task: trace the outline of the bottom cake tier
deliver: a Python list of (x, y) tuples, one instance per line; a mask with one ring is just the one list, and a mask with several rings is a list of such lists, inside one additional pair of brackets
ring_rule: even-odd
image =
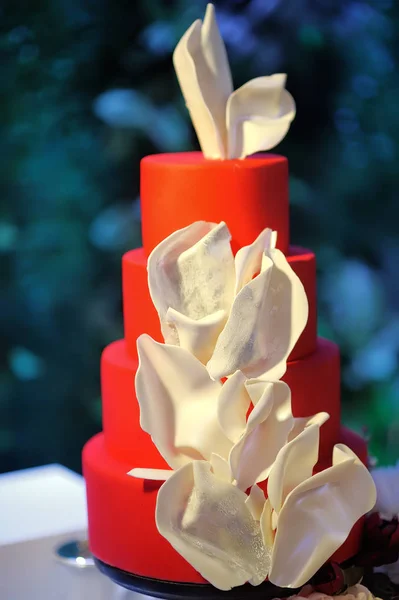
[[(86, 444), (83, 454), (83, 468), (87, 490), (90, 547), (95, 557), (107, 565), (143, 577), (172, 582), (202, 584), (206, 583), (199, 573), (175, 551), (169, 543), (158, 533), (155, 522), (155, 509), (157, 493), (161, 483), (128, 477), (127, 473), (134, 465), (113, 458), (106, 450), (103, 434), (98, 434)], [(353, 556), (358, 551), (362, 532), (362, 519), (353, 528), (347, 540), (332, 558), (339, 563)], [(341, 428), (340, 437), (337, 441), (349, 446), (366, 465), (367, 462), (367, 444), (361, 437), (346, 428)], [(318, 469), (326, 468), (330, 464), (319, 464)]]

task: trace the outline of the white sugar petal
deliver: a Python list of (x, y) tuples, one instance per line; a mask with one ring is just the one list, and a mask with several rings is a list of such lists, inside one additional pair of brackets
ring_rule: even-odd
[(173, 59), (176, 74), (202, 150), (207, 158), (226, 158), (227, 138), (225, 116), (227, 100), (232, 91), (232, 81), (224, 44), (217, 27), (213, 5), (208, 5), (203, 25), (200, 20), (195, 21), (181, 39), (174, 52)]
[(272, 547), (273, 547), (275, 534), (273, 527), (273, 510), (269, 499), (267, 499), (264, 506), (260, 519), (260, 525), (262, 533), (263, 540), (265, 547), (271, 551)]
[[(224, 153), (227, 149), (226, 108), (228, 99), (233, 91), (233, 83), (225, 45), (218, 29), (215, 13), (215, 8), (210, 2), (207, 6), (201, 33), (201, 44), (204, 57), (207, 68), (207, 72), (200, 81), (202, 91), (209, 108), (218, 127), (219, 133), (223, 143)], [(197, 73), (201, 78), (201, 72)]]
[[(278, 120), (272, 120), (262, 117), (254, 116), (236, 123), (234, 143), (229, 155), (232, 159), (237, 158), (243, 159), (247, 156), (262, 151), (270, 150), (279, 144), (284, 138), (288, 132), (293, 117), (283, 117)], [(283, 93), (288, 94), (288, 92)]]
[(170, 470), (166, 470), (149, 468), (134, 468), (126, 474), (135, 478), (150, 480), (155, 481), (164, 481), (168, 479), (172, 475), (174, 471)]
[(245, 502), (253, 517), (256, 521), (260, 521), (264, 508), (265, 501), (266, 501), (264, 493), (261, 488), (257, 485), (253, 485), (250, 490), (250, 492)]
[(298, 486), (289, 494), (279, 515), (276, 535), (272, 555), (272, 566), (269, 575), (270, 582), (282, 587), (298, 588), (306, 583), (346, 540), (353, 526), (360, 518), (374, 507), (376, 496), (375, 487), (371, 476), (367, 469), (350, 449), (343, 445), (338, 445), (334, 448), (333, 459), (333, 466), (311, 477)]
[[(159, 315), (166, 343), (178, 344), (178, 335), (176, 327), (167, 322), (166, 317), (168, 309), (172, 309), (191, 320), (195, 321), (210, 317), (220, 311), (229, 312), (234, 291), (235, 279), (234, 260), (230, 244), (231, 236), (224, 222), (217, 224), (202, 222), (196, 222), (191, 225), (175, 232), (159, 244), (150, 255), (148, 261), (148, 280), (151, 297)], [(199, 329), (203, 328), (200, 322)]]
[(295, 438), (280, 450), (277, 456), (268, 480), (268, 496), (274, 510), (279, 513), (288, 494), (298, 485), (307, 479), (312, 476), (313, 469), (318, 459), (319, 445), (319, 426), (315, 423), (306, 428)]
[(240, 248), (236, 254), (235, 258), (236, 280), (235, 295), (259, 273), (262, 269), (262, 260), (268, 237), (269, 238), (271, 230), (265, 229), (259, 235), (253, 243), (247, 246)]
[(225, 326), (217, 341), (213, 355), (207, 365), (209, 372), (213, 378), (218, 379), (231, 374), (240, 369), (248, 377), (255, 377), (264, 372), (267, 364), (268, 348), (268, 338), (267, 334), (270, 317), (267, 312), (266, 304), (268, 296), (268, 291), (272, 275), (272, 262), (270, 259), (268, 268), (243, 287), (234, 300), (229, 317)]
[(266, 249), (263, 259), (262, 272), (243, 287), (234, 300), (228, 321), (216, 344), (214, 353), (207, 366), (212, 377), (216, 379), (224, 377), (239, 369), (249, 378), (261, 378), (267, 381), (276, 381), (284, 375), (288, 356), (296, 343), (306, 324), (308, 316), (308, 302), (302, 282), (292, 269), (283, 253), (273, 247)]
[(266, 382), (266, 381), (254, 378), (255, 379), (246, 379), (245, 386), (251, 401), (255, 407), (263, 397), (265, 392), (264, 391), (269, 389), (268, 385), (269, 385), (273, 382)]
[(280, 379), (286, 371), (286, 362), (307, 323), (309, 310), (307, 297), (302, 282), (293, 270), (282, 252), (277, 249), (272, 249), (269, 254), (273, 263), (273, 267), (267, 297), (264, 303), (264, 307), (267, 317), (265, 317), (268, 326), (257, 333), (259, 337), (264, 336), (263, 346), (267, 346), (267, 354), (263, 361), (262, 366), (265, 372), (254, 375), (267, 381)]
[(232, 476), (229, 465), (228, 461), (219, 455), (212, 452), (210, 459), (210, 463), (214, 474), (217, 479), (227, 482), (232, 483)]
[(330, 417), (329, 413), (324, 412), (320, 412), (310, 417), (298, 417), (294, 419), (294, 425), (288, 436), (288, 441), (291, 441), (304, 431), (305, 428), (313, 424), (315, 424), (321, 427)]
[(227, 103), (226, 119), (229, 139), (228, 148), (229, 158), (241, 158), (262, 150), (269, 150), (278, 144), (285, 136), (295, 115), (295, 103), (292, 97), (285, 89), (286, 74), (275, 74), (274, 75), (256, 78), (248, 82), (231, 94)]
[(176, 340), (176, 344), (184, 348), (205, 364), (211, 357), (218, 337), (223, 328), (227, 318), (226, 310), (219, 310), (212, 314), (196, 320), (186, 316), (170, 307), (165, 315), (165, 322), (169, 328), (175, 329), (175, 334), (172, 333)]
[(223, 386), (219, 396), (218, 407), (218, 416), (219, 422), (226, 436), (234, 443), (238, 441), (244, 432), (246, 427), (246, 416), (251, 403), (246, 387), (246, 378), (241, 371), (237, 371), (227, 379)]
[(148, 336), (143, 334), (138, 340), (139, 367), (136, 376), (136, 393), (140, 408), (140, 422), (142, 429), (150, 434), (160, 453), (172, 468), (178, 468), (192, 459), (209, 459), (212, 451), (227, 458), (232, 444), (223, 433), (217, 419), (217, 400), (221, 387), (220, 383), (211, 380), (205, 367), (194, 357), (182, 348), (158, 343)]
[(306, 325), (308, 317), (308, 303), (305, 290), (301, 281), (288, 262), (284, 254), (279, 249), (272, 249), (269, 254), (274, 264), (272, 275), (271, 287), (275, 294), (275, 299), (279, 304), (277, 313), (280, 319), (273, 324), (277, 329), (282, 323), (285, 316), (288, 319), (291, 326), (291, 335), (289, 339), (289, 351), (291, 351)]
[(169, 306), (179, 311), (181, 306), (180, 290), (178, 285), (179, 277), (177, 262), (178, 257), (186, 250), (193, 246), (210, 232), (217, 224), (198, 221), (182, 229), (177, 230), (159, 243), (150, 254), (147, 265), (149, 289), (152, 301), (160, 316), (161, 324), (164, 320)]
[(240, 489), (245, 490), (257, 482), (263, 481), (268, 477), (278, 453), (286, 442), (294, 421), (291, 410), (291, 395), (289, 387), (284, 382), (264, 383), (264, 393), (254, 408), (248, 419), (247, 426), (244, 434), (237, 444), (231, 450), (229, 459), (233, 476), (237, 480), (237, 484)]
[(250, 581), (254, 585), (259, 585), (267, 576), (270, 553), (265, 550), (258, 522), (254, 520), (246, 504), (247, 496), (235, 486), (217, 479), (212, 473), (209, 463), (202, 461), (194, 461), (175, 472), (164, 484), (158, 492), (156, 511), (156, 522), (159, 531), (184, 558), (208, 581), (218, 589), (227, 590)]

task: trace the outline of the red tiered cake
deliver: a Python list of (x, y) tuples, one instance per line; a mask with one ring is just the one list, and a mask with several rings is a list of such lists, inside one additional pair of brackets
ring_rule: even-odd
[[(144, 247), (127, 253), (123, 258), (123, 284), (125, 339), (113, 343), (104, 350), (101, 364), (103, 415), (103, 431), (87, 444), (84, 451), (84, 473), (87, 485), (90, 545), (95, 556), (105, 563), (141, 576), (180, 582), (204, 582), (203, 578), (181, 557), (157, 531), (154, 514), (159, 484), (127, 477), (126, 473), (135, 465), (164, 469), (168, 468), (149, 436), (140, 427), (139, 406), (135, 398), (134, 377), (138, 366), (136, 344), (137, 336), (147, 332), (157, 340), (162, 341), (158, 316), (149, 296), (146, 265), (147, 257), (157, 243), (170, 233), (199, 219), (216, 222), (223, 217), (233, 237), (233, 247), (237, 248), (248, 243), (270, 224), (277, 229), (281, 248), (304, 285), (309, 303), (308, 324), (292, 352), (284, 379), (291, 387), (293, 413), (297, 418), (325, 410), (331, 416), (321, 429), (320, 469), (330, 465), (333, 445), (340, 442), (347, 444), (366, 464), (368, 451), (363, 439), (340, 425), (340, 364), (338, 346), (316, 335), (316, 279), (315, 256), (311, 251), (289, 246), (288, 181), (288, 163), (284, 157), (264, 155), (249, 159), (218, 162), (205, 160), (200, 153), (151, 156), (143, 159), (141, 166), (141, 193)], [(350, 537), (334, 558), (344, 560), (357, 552), (362, 528), (356, 525)]]
[(222, 591), (250, 582), (255, 587), (266, 581), (276, 589), (302, 587), (329, 561), (343, 562), (358, 553), (364, 516), (375, 503), (375, 488), (367, 468), (366, 442), (340, 424), (340, 363), (338, 346), (317, 336), (316, 261), (312, 251), (289, 245), (288, 161), (283, 156), (255, 153), (273, 148), (284, 137), (295, 114), (295, 103), (285, 88), (285, 75), (258, 78), (233, 91), (226, 53), (216, 25), (213, 7), (209, 4), (203, 24), (197, 20), (180, 40), (174, 55), (175, 69), (203, 152), (169, 154), (145, 157), (141, 163), (141, 196), (143, 247), (126, 253), (123, 259), (123, 294), (125, 338), (106, 347), (101, 364), (103, 431), (87, 443), (82, 459), (86, 479), (91, 550), (101, 564), (142, 579), (195, 585), (200, 598), (207, 582)]

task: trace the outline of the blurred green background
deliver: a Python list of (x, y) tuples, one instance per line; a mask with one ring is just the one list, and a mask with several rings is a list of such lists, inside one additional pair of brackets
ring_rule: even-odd
[[(122, 335), (120, 259), (124, 251), (140, 245), (139, 160), (146, 154), (198, 148), (173, 71), (171, 53), (179, 38), (194, 19), (203, 16), (206, 3), (199, 0), (7, 0), (0, 6), (1, 148), (0, 262), (1, 274), (0, 472), (58, 461), (78, 471), (83, 443), (102, 427), (98, 363), (103, 346)], [(381, 465), (395, 462), (399, 456), (399, 279), (398, 192), (399, 76), (397, 71), (399, 20), (399, 3), (392, 0), (216, 0), (218, 22), (227, 46), (236, 88), (252, 77), (281, 71), (288, 73), (287, 87), (297, 101), (297, 117), (288, 136), (276, 150), (289, 157), (292, 242), (315, 249), (318, 258), (319, 332), (340, 344), (342, 352), (343, 415), (345, 423), (368, 436), (372, 453)]]

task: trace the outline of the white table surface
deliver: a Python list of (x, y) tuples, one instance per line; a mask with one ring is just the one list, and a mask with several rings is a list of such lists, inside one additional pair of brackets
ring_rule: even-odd
[(86, 497), (84, 481), (82, 477), (59, 465), (46, 466), (0, 475), (0, 600), (139, 600), (147, 597), (122, 589), (114, 584), (93, 566), (82, 569), (61, 564), (56, 557), (55, 550), (60, 544), (74, 539), (83, 540), (87, 537)]

